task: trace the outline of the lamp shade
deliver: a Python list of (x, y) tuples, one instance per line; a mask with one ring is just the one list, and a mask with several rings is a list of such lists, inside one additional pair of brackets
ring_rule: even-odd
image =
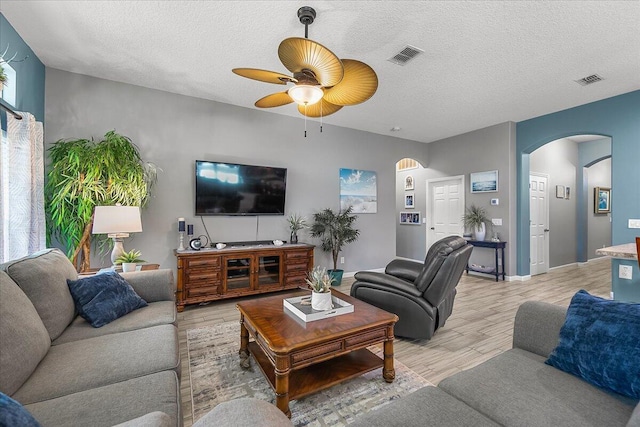
[(136, 206), (96, 206), (94, 212), (94, 219), (93, 223), (92, 234), (114, 234), (140, 232), (142, 231), (140, 208)]

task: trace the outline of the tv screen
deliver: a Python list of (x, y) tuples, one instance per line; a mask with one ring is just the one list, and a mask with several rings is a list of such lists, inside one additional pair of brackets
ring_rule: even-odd
[(226, 163), (196, 160), (196, 215), (284, 215), (287, 168), (282, 168)]

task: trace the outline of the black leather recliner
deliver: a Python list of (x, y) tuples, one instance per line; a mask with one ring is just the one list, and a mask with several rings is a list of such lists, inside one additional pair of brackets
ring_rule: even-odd
[(384, 273), (362, 271), (355, 274), (355, 281), (351, 288), (351, 296), (385, 310), (396, 314), (400, 318), (393, 329), (396, 336), (418, 339), (430, 339), (438, 328), (442, 327), (452, 312), (457, 285), (467, 264), (473, 248), (467, 241), (458, 236), (450, 236), (442, 239), (432, 245), (427, 254), (424, 264), (414, 261), (395, 259), (387, 265)]

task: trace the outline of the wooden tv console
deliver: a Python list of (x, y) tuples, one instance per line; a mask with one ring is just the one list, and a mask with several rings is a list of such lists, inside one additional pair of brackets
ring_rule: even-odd
[(281, 246), (270, 244), (249, 244), (243, 245), (231, 244), (224, 249), (176, 250), (177, 264), (177, 282), (176, 303), (178, 312), (182, 312), (186, 304), (194, 304), (229, 298), (297, 288), (305, 285), (306, 273), (313, 268), (314, 246), (307, 244), (285, 244)]

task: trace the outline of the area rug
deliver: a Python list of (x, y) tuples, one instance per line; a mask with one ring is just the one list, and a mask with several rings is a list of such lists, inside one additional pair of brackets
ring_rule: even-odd
[[(254, 360), (251, 360), (251, 368), (245, 371), (240, 367), (238, 358), (240, 326), (238, 321), (222, 323), (216, 326), (187, 330), (187, 338), (193, 417), (194, 423), (221, 402), (244, 397), (252, 397), (275, 403), (275, 394)], [(396, 377), (393, 383), (387, 383), (383, 380), (380, 368), (340, 384), (291, 402), (292, 421), (295, 426), (344, 426), (354, 421), (357, 416), (385, 405), (418, 389), (432, 384), (395, 359), (394, 363)], [(372, 350), (380, 355), (382, 347), (374, 346)]]

